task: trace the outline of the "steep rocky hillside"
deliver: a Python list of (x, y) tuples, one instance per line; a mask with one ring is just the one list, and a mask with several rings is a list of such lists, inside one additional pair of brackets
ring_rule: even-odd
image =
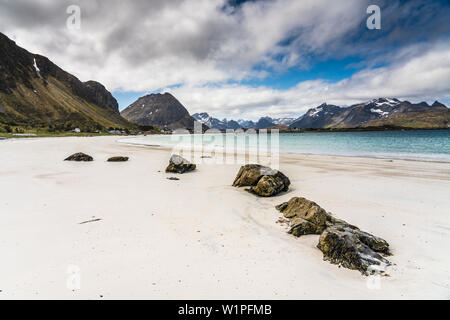
[(140, 98), (120, 113), (122, 116), (132, 122), (139, 125), (165, 127), (172, 129), (177, 129), (182, 128), (193, 129), (195, 120), (189, 113), (185, 107), (173, 96), (169, 93), (160, 94), (158, 93), (144, 96)]
[(134, 128), (134, 125), (120, 116), (117, 102), (104, 86), (94, 81), (82, 82), (74, 76), (60, 68), (44, 56), (33, 54), (20, 47), (6, 36), (0, 33), (0, 130), (7, 126), (21, 126), (29, 128), (41, 127), (56, 128), (69, 130), (75, 127), (79, 127), (86, 131), (106, 129), (110, 127), (119, 128)]

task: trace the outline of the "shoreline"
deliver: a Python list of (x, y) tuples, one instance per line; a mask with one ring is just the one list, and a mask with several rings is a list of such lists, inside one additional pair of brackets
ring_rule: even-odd
[[(104, 137), (117, 138), (116, 142), (123, 145), (143, 147), (152, 148), (156, 150), (164, 150), (169, 151), (173, 149), (170, 146), (160, 145), (155, 144), (155, 145), (140, 143), (131, 143), (119, 140), (133, 139), (133, 137), (126, 137), (118, 135), (105, 135), (103, 136), (65, 136), (43, 137), (32, 137), (12, 138), (0, 139), (1, 142), (14, 141), (20, 141), (24, 140), (33, 141), (37, 141), (43, 139), (54, 139), (87, 138), (95, 138)], [(303, 156), (312, 156), (335, 157), (351, 158), (370, 159), (386, 160), (399, 161), (410, 161), (417, 162), (434, 163), (449, 164), (450, 161), (434, 160), (424, 159), (416, 158), (418, 159), (410, 158), (393, 157), (385, 156), (357, 155), (328, 154), (318, 153), (305, 153), (287, 152), (279, 151), (280, 156), (288, 156), (292, 155)], [(207, 152), (209, 150), (204, 150)]]
[[(430, 162), (435, 163), (450, 163), (450, 159), (449, 161), (430, 159), (417, 158), (411, 157), (391, 156), (384, 154), (379, 156), (373, 155), (361, 155), (357, 154), (353, 155), (349, 154), (335, 154), (315, 153), (287, 152), (283, 151), (279, 151), (279, 155), (282, 156), (294, 155), (303, 156), (310, 156), (338, 157), (351, 158), (372, 159), (406, 161)], [(129, 138), (124, 138), (117, 140), (118, 143), (126, 145), (135, 146), (147, 147), (152, 148), (158, 148), (166, 150), (172, 150), (172, 146), (168, 145), (156, 144), (149, 144), (134, 142), (125, 142), (126, 139), (135, 139), (131, 137)], [(251, 154), (253, 155), (257, 153), (251, 152), (238, 152), (234, 154)], [(207, 153), (214, 150), (203, 149), (203, 151)], [(194, 149), (197, 153), (200, 147)], [(410, 154), (414, 155), (413, 153)]]

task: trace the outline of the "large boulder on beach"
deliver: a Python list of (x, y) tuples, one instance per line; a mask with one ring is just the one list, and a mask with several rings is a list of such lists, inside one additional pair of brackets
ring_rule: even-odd
[(384, 268), (391, 263), (380, 254), (389, 255), (389, 245), (385, 240), (362, 231), (356, 228), (352, 228), (346, 225), (336, 225), (327, 228), (321, 235), (319, 241), (318, 248), (323, 252), (324, 260), (337, 264), (350, 269), (357, 270), (366, 275), (373, 272), (384, 273)]
[(276, 195), (283, 191), (287, 191), (291, 181), (280, 171), (256, 164), (250, 164), (241, 167), (232, 185), (236, 187), (251, 186), (248, 191), (262, 197), (268, 197)]
[(113, 156), (115, 157), (111, 157), (106, 161), (111, 162), (125, 162), (129, 160), (129, 157), (119, 156)]
[(363, 231), (343, 220), (337, 218), (314, 202), (302, 197), (295, 197), (275, 207), (277, 208), (289, 222), (289, 233), (297, 237), (310, 234), (316, 234), (321, 235), (319, 241), (318, 247), (323, 253), (324, 259), (332, 263), (337, 264), (350, 269), (358, 270), (364, 274), (368, 274), (372, 271), (384, 272), (384, 267), (390, 264), (381, 254), (389, 255), (389, 245), (385, 240)]
[(266, 172), (270, 172), (271, 169), (257, 164), (248, 164), (250, 165), (245, 165), (241, 167), (233, 183), (234, 188), (235, 187), (252, 186), (256, 185), (259, 180), (264, 174)]
[(84, 161), (88, 162), (89, 161), (93, 161), (93, 157), (90, 156), (84, 153), (80, 152), (72, 155), (65, 159), (64, 161), (76, 161), (81, 162), (79, 161)]
[(192, 171), (196, 169), (196, 165), (191, 163), (187, 160), (178, 155), (172, 155), (170, 159), (168, 167), (166, 168), (166, 172), (169, 173), (177, 173), (182, 174), (186, 172)]

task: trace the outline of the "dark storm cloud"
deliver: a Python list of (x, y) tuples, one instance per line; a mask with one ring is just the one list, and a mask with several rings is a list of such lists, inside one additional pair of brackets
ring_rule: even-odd
[[(245, 12), (249, 12), (248, 8), (270, 7), (266, 10), (275, 10), (270, 1), (219, 1), (215, 3), (215, 14), (211, 14), (210, 4), (202, 17), (201, 6), (194, 6), (195, 1), (191, 1), (192, 10), (199, 10), (195, 14), (201, 18), (183, 22), (189, 26), (177, 28), (177, 23), (190, 14), (185, 1), (179, 0), (166, 1), (160, 0), (137, 0), (126, 2), (116, 0), (102, 1), (70, 0), (56, 1), (4, 0), (0, 1), (3, 14), (1, 21), (2, 29), (14, 29), (13, 26), (33, 32), (41, 30), (55, 33), (58, 39), (43, 43), (47, 50), (60, 50), (74, 40), (63, 33), (67, 16), (65, 11), (68, 5), (75, 4), (82, 8), (83, 29), (88, 33), (96, 33), (99, 42), (98, 53), (106, 56), (118, 52), (132, 65), (139, 65), (151, 58), (173, 55), (184, 58), (191, 58), (198, 61), (211, 60), (220, 64), (229, 63), (231, 59), (237, 64), (246, 64), (252, 59), (258, 59), (247, 46), (258, 45), (252, 42), (250, 33), (258, 32), (256, 26), (246, 30)], [(348, 55), (369, 57), (420, 41), (432, 42), (448, 36), (450, 32), (450, 25), (447, 20), (450, 15), (449, 1), (437, 1), (415, 0), (411, 1), (363, 0), (357, 8), (361, 12), (356, 15), (346, 11), (340, 12), (331, 8), (324, 7), (314, 19), (320, 19), (320, 15), (326, 17), (323, 21), (302, 23), (310, 18), (303, 15), (302, 6), (298, 8), (298, 23), (287, 30), (285, 35), (273, 44), (274, 49), (255, 53), (265, 56), (267, 65), (288, 63), (287, 67), (317, 57), (344, 57)], [(363, 10), (370, 4), (378, 4), (382, 9), (382, 30), (378, 31), (368, 30), (365, 26), (367, 15)], [(339, 23), (350, 26), (343, 33), (334, 34), (329, 30), (320, 28), (328, 19), (330, 24)], [(233, 13), (220, 11), (225, 5), (235, 8)], [(272, 24), (277, 29), (277, 21), (260, 20), (260, 24)], [(317, 42), (311, 35), (315, 32), (325, 40)], [(334, 10), (337, 14), (327, 17), (328, 12)], [(237, 47), (230, 49), (234, 39)], [(178, 21), (176, 14), (179, 10), (181, 14)], [(259, 14), (262, 10), (255, 10), (255, 14)], [(334, 6), (344, 6), (337, 2)], [(84, 57), (78, 53), (79, 60)], [(188, 28), (192, 22), (192, 31)], [(165, 19), (171, 23), (164, 23)], [(294, 53), (297, 58), (292, 59)]]
[(51, 2), (47, 1), (35, 1), (13, 0), (2, 0), (0, 2), (2, 14), (1, 24), (5, 26), (10, 24), (15, 25), (19, 25), (24, 28), (29, 28), (30, 32), (35, 28), (41, 28), (46, 26), (55, 27), (64, 27), (66, 18), (63, 13), (64, 13), (68, 5), (63, 1), (55, 1)]
[(450, 6), (448, 1), (433, 1), (425, 0), (403, 1), (388, 1), (373, 1), (381, 6), (382, 14), (382, 29), (377, 33), (362, 27), (360, 31), (354, 30), (350, 36), (343, 41), (348, 49), (352, 48), (368, 54), (372, 53), (378, 54), (389, 49), (396, 49), (420, 42), (426, 42), (430, 43), (442, 39), (448, 39), (450, 32), (450, 25), (447, 20), (450, 15)]
[(366, 28), (366, 20), (369, 15), (364, 12), (357, 17), (353, 27), (339, 37), (335, 38), (330, 38), (326, 46), (314, 46), (307, 38), (310, 31), (310, 26), (302, 27), (293, 31), (278, 44), (281, 48), (286, 48), (288, 52), (299, 52), (304, 55), (304, 60), (336, 58), (344, 58), (349, 56), (365, 58), (367, 63), (374, 62), (371, 60), (379, 60), (381, 55), (386, 60), (386, 55), (393, 56), (398, 50), (408, 46), (420, 43), (424, 46), (432, 46), (435, 42), (448, 41), (450, 34), (450, 24), (448, 20), (450, 16), (450, 1), (444, 0), (431, 1), (427, 0), (396, 1), (388, 0), (365, 1), (364, 9), (370, 4), (380, 5), (381, 11), (381, 30), (370, 30)]

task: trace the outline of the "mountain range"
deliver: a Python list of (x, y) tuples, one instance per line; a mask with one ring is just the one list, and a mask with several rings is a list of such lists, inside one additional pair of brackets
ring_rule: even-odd
[(342, 107), (325, 103), (317, 107), (309, 109), (306, 113), (296, 119), (292, 118), (280, 118), (262, 117), (256, 123), (250, 120), (242, 120), (235, 121), (226, 119), (222, 120), (217, 119), (210, 116), (206, 113), (199, 113), (192, 115), (195, 119), (215, 129), (236, 129), (236, 123), (242, 128), (267, 129), (265, 128), (302, 129), (338, 129), (361, 128), (384, 127), (413, 128), (448, 128), (450, 121), (450, 110), (443, 104), (437, 101), (430, 105), (425, 102), (414, 104), (407, 101), (401, 101), (395, 98), (379, 98), (366, 102), (357, 104), (347, 107)]
[(220, 120), (211, 116), (208, 113), (204, 112), (202, 113), (196, 113), (192, 115), (196, 120), (206, 125), (211, 128), (221, 130), (232, 129), (234, 130), (239, 128), (252, 129), (265, 129), (270, 127), (283, 126), (287, 126), (291, 124), (296, 119), (292, 118), (278, 118), (264, 117), (260, 118), (256, 123), (251, 120), (246, 120), (240, 119), (236, 121), (234, 120), (228, 120), (226, 119)]
[(192, 114), (193, 118), (212, 129), (217, 129), (222, 130), (231, 129), (235, 130), (236, 129), (241, 128), (241, 124), (236, 121), (232, 120), (228, 121), (226, 118), (222, 120), (212, 117), (208, 114), (208, 113), (204, 112), (202, 113), (198, 113)]
[(100, 83), (93, 81), (82, 82), (74, 76), (60, 68), (44, 56), (33, 54), (18, 46), (4, 34), (0, 33), (0, 132), (9, 127), (38, 128), (44, 128), (50, 131), (55, 130), (70, 130), (76, 127), (80, 128), (84, 131), (95, 131), (110, 128), (130, 129), (138, 127), (120, 116), (118, 103), (109, 91)]
[(363, 103), (357, 104), (347, 107), (341, 107), (333, 105), (329, 105), (325, 103), (315, 108), (310, 109), (303, 115), (290, 124), (290, 128), (305, 129), (328, 129), (376, 127), (389, 126), (393, 127), (416, 128), (448, 128), (450, 121), (450, 110), (444, 105), (436, 100), (431, 106), (425, 102), (414, 104), (407, 101), (401, 101), (395, 98), (379, 98)]
[(120, 113), (118, 103), (111, 93), (101, 84), (95, 81), (84, 82), (57, 66), (46, 57), (28, 52), (0, 32), (0, 132), (12, 127), (41, 128), (51, 131), (67, 131), (77, 127), (84, 131), (100, 131), (106, 128), (135, 129), (145, 126), (174, 129), (182, 128), (193, 129), (195, 120), (202, 123), (204, 129), (210, 128), (222, 130), (243, 128), (252, 129), (278, 128), (289, 129), (336, 129), (385, 127), (408, 128), (449, 128), (450, 118), (450, 110), (443, 104), (437, 101), (430, 105), (425, 102), (415, 104), (408, 101), (401, 101), (395, 98), (380, 98), (346, 107), (324, 104), (310, 109), (298, 118), (280, 118), (262, 117), (258, 121), (218, 119), (211, 116), (206, 112), (190, 115), (187, 109), (170, 93), (144, 95)]

